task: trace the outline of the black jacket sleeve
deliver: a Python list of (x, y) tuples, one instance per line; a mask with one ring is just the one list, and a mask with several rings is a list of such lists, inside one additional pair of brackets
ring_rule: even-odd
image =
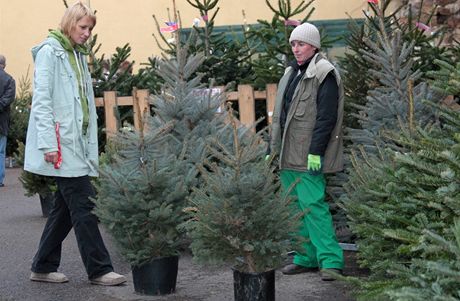
[(16, 91), (15, 83), (14, 79), (13, 79), (5, 74), (6, 75), (1, 77), (3, 78), (0, 78), (0, 83), (3, 87), (0, 87), (0, 99), (0, 112), (5, 111), (14, 100), (15, 98), (15, 89)]
[(318, 91), (316, 103), (317, 103), (317, 113), (315, 127), (313, 131), (312, 139), (310, 147), (309, 154), (324, 156), (330, 137), (331, 133), (336, 125), (338, 112), (338, 101), (339, 95), (338, 86), (332, 70), (321, 84)]

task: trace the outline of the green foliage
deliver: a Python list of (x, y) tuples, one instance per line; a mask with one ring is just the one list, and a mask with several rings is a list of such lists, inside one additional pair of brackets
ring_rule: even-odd
[(177, 225), (185, 221), (182, 212), (186, 196), (197, 182), (197, 171), (195, 165), (203, 159), (205, 141), (209, 134), (223, 127), (224, 114), (216, 115), (217, 108), (221, 105), (221, 95), (216, 96), (205, 90), (200, 82), (200, 77), (191, 77), (203, 61), (203, 55), (188, 56), (187, 47), (182, 47), (176, 58), (162, 60), (158, 62), (158, 75), (162, 77), (164, 83), (159, 93), (152, 95), (154, 116), (147, 119), (140, 132), (136, 132), (127, 127), (117, 134), (116, 139), (108, 144), (103, 160), (100, 179), (97, 184), (98, 194), (96, 213), (114, 237), (120, 247), (122, 253), (131, 264), (138, 265), (150, 261), (153, 257), (176, 255), (182, 243), (183, 236)]
[(183, 46), (176, 57), (169, 60), (158, 61), (158, 74), (164, 82), (161, 92), (151, 96), (151, 103), (153, 107), (154, 115), (151, 121), (151, 127), (159, 128), (169, 124), (172, 128), (170, 135), (174, 138), (169, 142), (172, 144), (171, 151), (189, 163), (191, 170), (196, 170), (195, 165), (203, 160), (204, 149), (207, 138), (225, 125), (225, 114), (216, 114), (223, 101), (224, 94), (219, 93), (213, 93), (212, 89), (206, 89), (205, 85), (201, 83), (201, 75), (197, 75), (196, 71), (206, 58), (201, 54), (195, 54), (189, 55), (188, 48)]
[[(175, 57), (178, 48), (188, 43), (191, 53), (204, 53), (205, 59), (203, 63), (196, 72), (205, 74), (201, 77), (203, 83), (210, 83), (212, 79), (216, 85), (229, 85), (232, 89), (239, 84), (250, 83), (258, 89), (265, 89), (266, 84), (277, 82), (282, 75), (288, 63), (293, 57), (289, 42), (289, 36), (292, 30), (291, 25), (285, 25), (285, 21), (293, 21), (289, 19), (304, 13), (314, 0), (308, 1), (301, 1), (297, 6), (293, 7), (290, 0), (278, 1), (278, 6), (276, 7), (266, 0), (266, 4), (274, 13), (272, 21), (259, 20), (257, 25), (242, 25), (242, 35), (238, 36), (231, 32), (219, 32), (215, 27), (215, 19), (219, 11), (218, 1), (186, 0), (189, 4), (198, 10), (204, 21), (204, 26), (194, 25), (191, 35), (193, 42), (188, 42), (186, 36), (179, 28), (179, 33), (175, 34), (176, 41), (180, 35), (179, 47), (176, 46), (177, 42), (168, 41), (164, 35), (159, 36), (167, 46), (164, 51)], [(322, 39), (322, 48), (327, 49), (335, 40), (327, 37), (320, 27)], [(300, 22), (306, 22), (313, 12), (313, 7)], [(154, 15), (154, 17), (158, 29), (160, 26)], [(159, 39), (155, 37), (159, 45)]]
[[(349, 225), (358, 238), (360, 263), (371, 269), (371, 276), (361, 288), (363, 296), (387, 295), (398, 296), (391, 293), (403, 287), (409, 287), (416, 275), (424, 278), (429, 261), (442, 261), (449, 257), (443, 252), (432, 252), (437, 248), (425, 238), (426, 231), (432, 231), (448, 237), (452, 236), (450, 227), (460, 214), (460, 166), (459, 162), (460, 154), (460, 113), (439, 107), (443, 124), (417, 128), (413, 130), (404, 126), (400, 132), (393, 132), (385, 134), (388, 140), (400, 146), (400, 151), (388, 150), (381, 150), (380, 156), (353, 156), (354, 168), (350, 173), (350, 180), (346, 186), (347, 196), (342, 201), (350, 221)], [(425, 280), (427, 286), (436, 287), (437, 277), (428, 276)], [(415, 281), (412, 285), (422, 285), (422, 282)], [(418, 300), (424, 300), (421, 293)], [(443, 282), (453, 281), (455, 277)], [(413, 300), (403, 298), (394, 300)]]
[(149, 57), (147, 63), (141, 63), (142, 68), (138, 70), (137, 74), (135, 74), (133, 80), (133, 84), (136, 88), (141, 89), (148, 89), (152, 93), (156, 93), (160, 91), (162, 83), (161, 77), (157, 75), (156, 69), (158, 58), (156, 57)]
[(427, 73), (428, 76), (432, 78), (431, 82), (434, 89), (440, 93), (444, 95), (453, 95), (459, 97), (460, 95), (460, 64), (458, 61), (455, 65), (445, 61), (440, 60), (436, 60), (433, 62), (441, 68), (437, 71), (432, 71)]
[(214, 21), (219, 10), (218, 4), (218, 0), (211, 1), (187, 0), (189, 4), (199, 10), (200, 16), (205, 16), (203, 27), (196, 26), (192, 27), (195, 32), (192, 36), (194, 42), (190, 43), (190, 53), (204, 53), (205, 59), (196, 72), (203, 73), (202, 82), (207, 83), (214, 81), (214, 85), (226, 85), (231, 83), (238, 84), (251, 72), (248, 60), (251, 55), (251, 51), (245, 41), (239, 41), (237, 37), (230, 38), (226, 33), (214, 32)]
[(261, 133), (255, 134), (249, 129), (244, 127), (238, 127), (233, 119), (230, 126), (226, 128), (211, 140), (206, 149), (206, 158), (199, 168), (203, 179), (203, 184), (194, 189), (189, 199), (193, 206), (187, 210), (190, 215), (190, 220), (185, 224), (192, 241), (191, 248), (198, 261), (215, 263), (230, 262), (237, 270), (249, 272), (261, 272), (276, 268), (280, 264), (283, 257), (292, 247), (291, 240), (298, 227), (298, 217), (292, 216), (289, 199), (280, 196), (280, 185), (270, 166), (270, 162), (265, 160), (266, 145), (262, 140)]
[[(90, 68), (94, 92), (96, 97), (103, 97), (104, 91), (116, 91), (118, 96), (123, 96), (132, 95), (133, 89), (147, 89), (152, 93), (160, 90), (161, 80), (157, 75), (155, 69), (157, 58), (149, 58), (148, 63), (143, 64), (144, 68), (139, 69), (137, 73), (133, 75), (132, 68), (135, 61), (128, 61), (131, 54), (131, 48), (128, 43), (121, 47), (116, 47), (116, 53), (112, 55), (110, 59), (105, 59), (103, 55), (97, 58), (97, 53), (102, 45), (97, 44), (97, 35), (94, 35), (88, 42), (90, 50)], [(133, 118), (133, 108), (129, 106), (116, 106), (115, 112), (119, 126), (128, 123), (134, 123)], [(105, 118), (104, 109), (98, 109), (97, 112), (102, 125), (98, 128), (99, 146), (100, 151), (104, 150), (106, 141), (106, 137), (103, 126)]]
[(19, 79), (19, 83), (18, 92), (14, 101), (10, 107), (10, 119), (11, 121), (8, 133), (7, 139), (7, 143), (6, 154), (12, 154), (17, 151), (19, 142), (25, 143), (26, 137), (27, 127), (29, 119), (30, 108), (32, 97), (31, 86), (31, 82), (29, 76), (29, 72), (27, 72), (25, 77), (24, 76)]
[[(368, 93), (365, 104), (355, 106), (358, 111), (354, 116), (362, 128), (349, 130), (352, 147), (348, 181), (344, 186), (346, 192), (341, 199), (341, 204), (349, 219), (349, 226), (355, 235), (359, 251), (360, 264), (371, 270), (371, 275), (366, 281), (358, 282), (358, 295), (363, 300), (439, 300), (431, 297), (444, 294), (443, 283), (449, 291), (456, 278), (444, 279), (428, 275), (432, 262), (444, 262), (450, 256), (445, 252), (432, 252), (438, 249), (426, 235), (429, 231), (452, 239), (451, 226), (460, 214), (460, 181), (459, 148), (460, 113), (436, 105), (441, 101), (423, 81), (425, 76), (423, 60), (430, 61), (423, 57), (417, 46), (424, 37), (415, 36), (404, 43), (410, 32), (409, 28), (392, 28), (382, 9), (372, 4), (376, 17), (371, 24), (379, 29), (364, 44), (369, 48), (360, 52), (371, 67), (368, 74), (376, 85)], [(443, 81), (454, 84), (449, 89), (459, 89), (450, 78), (455, 76), (455, 69), (443, 67), (440, 72), (433, 72), (430, 76), (437, 79), (437, 86)], [(419, 288), (419, 295), (413, 293)]]
[(351, 33), (350, 35), (345, 38), (346, 43), (349, 50), (345, 53), (345, 57), (339, 58), (339, 63), (341, 67), (341, 74), (343, 82), (345, 102), (344, 103), (346, 112), (348, 112), (344, 118), (344, 122), (347, 127), (354, 128), (360, 128), (358, 118), (353, 115), (353, 113), (357, 113), (357, 106), (363, 106), (366, 102), (367, 92), (373, 87), (377, 85), (369, 74), (371, 64), (368, 60), (364, 60), (360, 54), (360, 50), (369, 50), (369, 48), (365, 42), (368, 38), (368, 31), (366, 23), (360, 26), (357, 22), (351, 21), (348, 27)]
[(436, 260), (414, 260), (411, 268), (407, 269), (402, 268), (394, 273), (400, 274), (405, 278), (410, 279), (410, 283), (406, 286), (400, 289), (390, 292), (389, 295), (393, 300), (406, 300), (410, 301), (427, 300), (460, 300), (460, 220), (456, 219), (448, 234), (444, 237), (428, 230), (424, 231), (423, 241), (422, 246), (427, 249), (427, 253), (433, 254)]
[(96, 185), (98, 193), (98, 198), (94, 200), (96, 206), (95, 213), (114, 238), (126, 260), (134, 266), (141, 265), (157, 257), (177, 255), (182, 242), (183, 237), (177, 226), (183, 222), (182, 209), (187, 191), (184, 183), (185, 179), (182, 161), (172, 154), (167, 146), (168, 128), (160, 128), (137, 132), (124, 131), (119, 133), (115, 141), (117, 152), (111, 154), (106, 162), (101, 168), (101, 176)]
[[(254, 72), (253, 81), (254, 86), (260, 88), (265, 88), (266, 83), (277, 83), (283, 74), (288, 62), (294, 58), (291, 49), (289, 42), (289, 36), (293, 29), (286, 25), (285, 22), (300, 14), (305, 15), (301, 20), (301, 23), (308, 21), (315, 8), (312, 8), (306, 13), (305, 12), (314, 1), (301, 1), (294, 9), (291, 5), (291, 0), (282, 0), (278, 1), (278, 7), (274, 7), (269, 0), (265, 0), (266, 4), (272, 11), (274, 15), (271, 21), (262, 20), (258, 20), (258, 25), (254, 27), (250, 26), (246, 34), (246, 38), (251, 47), (256, 49), (257, 53), (251, 61), (251, 64)], [(322, 45), (327, 46), (323, 43), (326, 36), (322, 35)]]
[[(348, 155), (353, 151), (351, 158), (347, 158), (344, 172), (328, 178), (329, 182), (328, 191), (336, 201), (346, 193), (343, 188), (348, 179), (349, 173), (361, 161), (366, 161), (368, 156), (379, 156), (380, 149), (386, 147), (398, 148), (394, 142), (382, 140), (381, 131), (390, 130), (398, 131), (400, 123), (407, 123), (411, 128), (417, 124), (424, 125), (431, 121), (434, 115), (431, 109), (423, 104), (422, 100), (433, 98), (432, 94), (425, 83), (419, 82), (423, 73), (413, 67), (417, 59), (413, 51), (416, 41), (404, 42), (404, 32), (397, 28), (391, 32), (390, 26), (393, 15), (385, 16), (388, 2), (384, 1), (381, 8), (372, 5), (376, 16), (368, 18), (362, 27), (354, 26), (353, 34), (348, 38), (357, 54), (347, 56), (348, 63), (343, 67), (352, 68), (345, 71), (344, 77), (345, 103), (348, 102), (347, 115), (350, 124), (355, 124), (354, 128), (345, 128), (349, 147), (347, 151)], [(339, 209), (334, 216), (338, 230), (345, 229), (343, 214)]]
[[(372, 60), (363, 60), (363, 53), (379, 56), (374, 48), (369, 47), (369, 43), (378, 43), (383, 32), (391, 37), (395, 32), (399, 32), (401, 44), (411, 45), (408, 56), (413, 60), (409, 67), (412, 72), (416, 71), (423, 74), (431, 70), (436, 70), (437, 66), (433, 63), (437, 58), (450, 61), (455, 58), (450, 49), (440, 46), (437, 41), (442, 39), (442, 31), (430, 36), (416, 26), (417, 22), (421, 22), (421, 12), (413, 9), (407, 9), (408, 13), (407, 21), (399, 18), (398, 12), (407, 7), (403, 6), (389, 12), (392, 0), (382, 1), (381, 6), (371, 5), (372, 15), (366, 14), (366, 21), (360, 26), (354, 22), (350, 25), (351, 35), (345, 39), (349, 50), (340, 61), (344, 86), (346, 111), (350, 113), (345, 119), (346, 126), (352, 128), (364, 128), (360, 121), (359, 113), (367, 101), (367, 92), (381, 85), (369, 71), (373, 64)], [(415, 77), (415, 86), (418, 82)]]
[[(25, 191), (25, 195), (30, 197), (36, 194), (40, 196), (44, 197), (52, 193), (57, 190), (55, 181), (53, 177), (50, 177), (36, 174), (23, 170), (20, 175), (19, 179), (22, 184)], [(18, 145), (17, 149), (14, 156), (18, 165), (23, 166), (25, 154), (24, 155), (25, 148), (25, 144), (21, 141), (17, 141)]]
[(129, 60), (131, 53), (131, 47), (128, 43), (121, 47), (116, 47), (115, 53), (111, 55), (109, 59), (105, 59), (105, 56), (97, 57), (96, 55), (99, 50), (100, 45), (96, 46), (97, 40), (97, 34), (88, 42), (91, 50), (91, 62), (90, 67), (91, 71), (91, 75), (94, 81), (94, 92), (97, 97), (102, 97), (104, 91), (116, 91), (119, 96), (131, 95), (133, 88), (143, 89), (147, 89), (151, 92), (158, 91), (161, 84), (161, 82), (154, 69), (155, 69), (157, 59), (153, 57), (148, 59), (147, 63), (142, 64), (144, 67), (140, 69), (136, 74), (133, 74), (133, 66), (135, 62)]
[[(116, 52), (112, 55), (110, 59), (105, 59), (103, 54), (99, 59), (95, 56), (99, 48), (91, 53), (92, 62), (91, 63), (92, 77), (94, 81), (94, 91), (96, 96), (101, 97), (104, 91), (117, 91), (121, 95), (130, 95), (134, 86), (133, 83), (132, 66), (134, 62), (129, 62), (128, 60), (131, 50), (130, 44), (126, 44), (122, 47), (116, 47)], [(97, 35), (94, 35), (90, 44), (92, 50), (97, 40)]]

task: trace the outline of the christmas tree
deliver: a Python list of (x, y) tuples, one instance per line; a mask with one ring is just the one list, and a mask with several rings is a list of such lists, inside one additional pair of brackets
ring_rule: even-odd
[[(398, 46), (400, 34), (397, 30), (392, 35), (381, 29), (378, 43), (367, 43), (376, 55), (363, 51), (367, 60), (376, 62), (380, 68), (369, 73), (379, 80), (382, 86), (375, 89), (368, 98), (369, 103), (362, 107), (359, 117), (363, 129), (352, 131), (352, 139), (354, 146), (349, 180), (345, 187), (347, 193), (342, 200), (352, 231), (356, 234), (359, 253), (360, 263), (371, 270), (371, 275), (367, 281), (359, 283), (360, 297), (367, 300), (436, 300), (435, 296), (455, 297), (459, 287), (454, 285), (456, 267), (452, 265), (452, 249), (445, 250), (446, 242), (455, 240), (451, 226), (458, 219), (460, 210), (459, 177), (460, 136), (460, 114), (450, 109), (436, 105), (445, 97), (431, 93), (423, 79), (421, 72), (412, 72), (407, 55), (411, 53), (411, 47)], [(456, 80), (457, 70), (445, 63), (439, 63), (441, 71), (431, 73), (438, 91), (458, 94), (460, 86)], [(446, 275), (445, 268), (448, 264), (454, 272)], [(440, 245), (444, 245), (444, 252), (435, 252), (441, 250)], [(425, 276), (428, 271), (436, 276)], [(435, 103), (426, 101), (430, 96)], [(418, 289), (419, 294), (413, 293)]]
[[(424, 73), (439, 68), (433, 63), (435, 59), (454, 60), (454, 56), (449, 48), (441, 47), (439, 43), (443, 37), (443, 31), (430, 32), (430, 28), (422, 22), (429, 23), (435, 12), (434, 7), (427, 20), (422, 20), (421, 11), (407, 4), (402, 5), (395, 10), (389, 10), (393, 0), (381, 1), (380, 7), (370, 4), (368, 11), (364, 12), (365, 22), (360, 25), (356, 22), (350, 22), (349, 27), (351, 34), (345, 38), (349, 50), (345, 54), (340, 60), (341, 72), (344, 84), (346, 112), (354, 113), (346, 116), (345, 123), (348, 128), (361, 128), (358, 116), (362, 106), (367, 103), (367, 92), (380, 85), (369, 72), (373, 62), (363, 58), (363, 51), (375, 54), (374, 49), (369, 47), (367, 41), (378, 42), (380, 32), (385, 28), (386, 33), (390, 35), (395, 31), (399, 31), (401, 41), (409, 44), (413, 43), (410, 55), (413, 59), (410, 70)], [(407, 17), (401, 18), (402, 11), (406, 11)]]
[(185, 224), (192, 241), (191, 246), (194, 256), (201, 262), (220, 263), (224, 262), (229, 263), (237, 270), (245, 272), (262, 272), (274, 269), (280, 265), (284, 255), (292, 248), (293, 233), (298, 229), (299, 218), (291, 215), (290, 200), (285, 197), (280, 196), (280, 184), (273, 171), (269, 161), (265, 160), (266, 146), (262, 139), (260, 132), (256, 134), (247, 128), (237, 126), (234, 118), (230, 119), (231, 127), (226, 127), (211, 140), (206, 149), (206, 158), (199, 168), (203, 181), (199, 187), (194, 188), (192, 194), (189, 199), (192, 205), (188, 210), (191, 219)]
[(440, 107), (439, 115), (443, 123), (412, 129), (404, 127), (402, 131), (387, 134), (388, 139), (400, 146), (400, 150), (381, 149), (381, 156), (373, 156), (361, 161), (350, 175), (350, 180), (346, 187), (348, 196), (344, 205), (350, 221), (350, 227), (357, 235), (360, 263), (371, 269), (371, 276), (361, 288), (366, 298), (373, 298), (393, 292), (403, 287), (416, 284), (411, 282), (414, 277), (427, 271), (429, 261), (441, 261), (451, 256), (444, 252), (432, 252), (433, 246), (425, 237), (426, 230), (454, 240), (450, 227), (459, 216), (460, 210), (459, 178), (460, 168), (458, 161), (460, 154), (460, 113)]
[(95, 213), (114, 238), (122, 253), (128, 262), (135, 266), (141, 265), (157, 257), (178, 255), (182, 241), (183, 236), (178, 227), (183, 221), (182, 211), (187, 191), (185, 181), (183, 161), (173, 155), (167, 144), (169, 127), (162, 127), (138, 132), (124, 131), (120, 132), (112, 143), (116, 146), (116, 153), (112, 153), (107, 163), (102, 166), (100, 171), (101, 175), (96, 184), (98, 196), (94, 201), (96, 205)]
[(129, 127), (124, 128), (108, 146), (101, 169), (101, 177), (97, 183), (98, 195), (95, 212), (115, 239), (126, 259), (133, 265), (140, 265), (156, 257), (177, 255), (183, 243), (183, 234), (178, 226), (184, 221), (183, 209), (187, 195), (198, 182), (196, 164), (204, 158), (205, 145), (210, 134), (225, 127), (225, 113), (217, 114), (222, 99), (220, 94), (215, 95), (201, 84), (199, 76), (191, 77), (203, 61), (203, 55), (188, 56), (187, 47), (182, 47), (175, 58), (165, 58), (158, 62), (157, 70), (164, 82), (160, 93), (152, 96), (154, 116), (149, 116), (143, 123), (139, 132)]
[(215, 31), (215, 19), (219, 10), (218, 4), (219, 0), (208, 1), (192, 0), (186, 0), (190, 5), (197, 9), (205, 25), (201, 27), (198, 22), (193, 26), (195, 42), (190, 44), (190, 53), (204, 53), (205, 59), (203, 63), (196, 71), (204, 74), (201, 82), (208, 83), (213, 81), (215, 85), (227, 85), (232, 83), (237, 85), (243, 81), (251, 71), (248, 61), (252, 53), (250, 49), (243, 39), (238, 39), (238, 37), (220, 33)]
[(184, 46), (189, 48), (189, 54), (204, 54), (205, 59), (200, 65), (195, 72), (200, 73), (201, 83), (223, 86), (235, 86), (242, 82), (246, 82), (251, 73), (251, 67), (248, 62), (253, 51), (248, 46), (245, 39), (229, 32), (219, 32), (215, 27), (215, 19), (219, 11), (218, 4), (220, 0), (186, 0), (190, 5), (198, 10), (201, 19), (195, 18), (190, 31), (182, 29), (178, 12), (174, 10), (174, 16), (169, 18), (171, 20), (166, 24), (172, 24), (178, 28), (173, 31), (173, 37), (169, 39), (162, 31), (160, 24), (155, 16), (153, 16), (160, 36), (154, 35), (157, 44), (163, 52), (173, 57), (177, 55), (177, 50)]
[[(439, 64), (440, 68), (438, 71), (432, 71), (427, 73), (428, 76), (431, 77), (431, 81), (433, 89), (440, 93), (444, 95), (450, 95), (456, 97), (455, 101), (458, 102), (460, 97), (460, 62), (453, 64), (449, 62), (436, 59), (434, 63)], [(460, 55), (457, 57), (460, 58)], [(457, 48), (460, 49), (460, 47)]]
[(427, 249), (426, 253), (431, 255), (437, 259), (430, 259), (432, 260), (418, 259), (413, 260), (411, 268), (401, 268), (398, 272), (402, 276), (411, 281), (408, 285), (400, 289), (389, 292), (389, 296), (395, 300), (406, 300), (410, 301), (427, 300), (460, 300), (459, 290), (460, 266), (460, 247), (459, 243), (460, 239), (460, 220), (456, 219), (451, 229), (452, 234), (449, 238), (443, 237), (429, 230), (424, 231), (424, 240), (423, 247)]
[[(154, 128), (160, 128), (166, 125), (171, 126), (170, 138), (171, 150), (176, 156), (183, 158), (189, 166), (191, 172), (196, 171), (195, 165), (204, 159), (204, 149), (208, 138), (226, 125), (226, 116), (225, 111), (221, 109), (225, 96), (221, 91), (210, 88), (201, 83), (202, 74), (197, 74), (196, 71), (206, 58), (201, 53), (189, 55), (188, 46), (183, 46), (174, 58), (159, 61), (158, 72), (164, 82), (160, 93), (152, 96), (151, 100), (154, 114), (150, 126)], [(197, 183), (190, 183), (191, 187)]]
[[(382, 141), (381, 132), (385, 130), (398, 130), (400, 122), (408, 122), (413, 128), (415, 121), (424, 124), (428, 123), (433, 116), (431, 109), (423, 104), (421, 100), (432, 98), (431, 92), (425, 83), (419, 81), (424, 72), (414, 67), (419, 58), (415, 51), (417, 39), (405, 43), (405, 36), (409, 34), (406, 28), (400, 29), (395, 25), (394, 14), (387, 16), (386, 11), (390, 1), (382, 1), (379, 5), (370, 5), (376, 16), (368, 18), (362, 27), (354, 26), (353, 34), (348, 38), (357, 54), (347, 56), (344, 73), (344, 83), (348, 105), (347, 113), (349, 125), (346, 129), (347, 153), (345, 168), (344, 172), (328, 177), (328, 193), (336, 203), (341, 203), (348, 193), (342, 188), (348, 180), (350, 171), (357, 168), (369, 156), (380, 156), (380, 149), (389, 143), (395, 145), (390, 141)], [(347, 229), (344, 213), (333, 205), (335, 225), (338, 230), (338, 235), (342, 241), (350, 240), (352, 236)], [(355, 86), (360, 83), (359, 87)]]
[[(22, 171), (19, 179), (23, 186), (25, 190), (25, 196), (33, 196), (37, 194), (42, 198), (44, 198), (56, 191), (56, 184), (54, 179), (55, 178), (36, 174), (23, 170)], [(25, 154), (25, 146), (23, 142), (18, 141), (18, 146), (16, 151), (14, 155), (17, 163), (19, 166), (23, 166), (24, 162)]]
[[(427, 228), (423, 229), (418, 240), (418, 245), (413, 249), (423, 251), (422, 256), (413, 259), (410, 266), (397, 266), (391, 271), (399, 278), (406, 279), (404, 287), (391, 290), (387, 294), (392, 298), (398, 300), (460, 300), (459, 285), (460, 268), (459, 264), (460, 248), (460, 219), (459, 169), (458, 160), (460, 156), (460, 111), (457, 104), (456, 111), (448, 107), (439, 107), (440, 111), (439, 118), (442, 126), (431, 133), (422, 132), (423, 145), (427, 145), (426, 141), (431, 141), (428, 146), (418, 152), (425, 157), (419, 160), (420, 156), (408, 161), (415, 166), (422, 164), (427, 170), (423, 172), (423, 179), (432, 186), (424, 190), (416, 196), (427, 203), (428, 207), (436, 212), (433, 220), (426, 219)], [(440, 67), (439, 71), (430, 72), (432, 87), (441, 93), (441, 98), (446, 95), (454, 95), (454, 101), (458, 103), (458, 96), (460, 92), (459, 69), (460, 65), (454, 66), (448, 62), (434, 61)], [(419, 141), (409, 140), (410, 145), (417, 145)], [(418, 146), (414, 149), (421, 149)]]

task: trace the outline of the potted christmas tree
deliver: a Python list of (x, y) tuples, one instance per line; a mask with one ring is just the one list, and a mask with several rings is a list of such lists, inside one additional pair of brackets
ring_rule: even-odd
[[(186, 197), (199, 180), (196, 164), (202, 161), (206, 142), (209, 136), (225, 126), (225, 114), (215, 114), (222, 103), (222, 95), (217, 95), (200, 83), (202, 75), (194, 75), (197, 69), (204, 60), (203, 54), (188, 55), (188, 45), (177, 50), (177, 56), (158, 61), (157, 72), (164, 82), (160, 92), (152, 97), (153, 115), (145, 120), (145, 129), (138, 132), (125, 131), (118, 133), (116, 139), (109, 144), (113, 151), (104, 158), (107, 163), (101, 169), (101, 176), (97, 184), (99, 196), (96, 201), (97, 208), (95, 212), (111, 233), (125, 257), (133, 266), (133, 278), (136, 291), (145, 294), (160, 294), (174, 292), (177, 271), (177, 257), (183, 236), (178, 225), (184, 222), (184, 209)], [(174, 286), (158, 290), (153, 282), (151, 288), (141, 288), (141, 284), (146, 283), (153, 277), (151, 273), (144, 278), (137, 276), (138, 272), (143, 273), (156, 259), (175, 256), (175, 271), (170, 278), (174, 280)], [(159, 271), (159, 276), (164, 276), (168, 274)]]
[[(266, 145), (263, 141), (260, 132), (256, 134), (247, 128), (237, 126), (236, 121), (232, 118), (228, 127), (221, 131), (207, 147), (207, 157), (199, 168), (203, 181), (201, 186), (194, 188), (189, 200), (193, 205), (187, 209), (191, 218), (184, 224), (192, 240), (191, 247), (194, 255), (198, 261), (215, 263), (222, 262), (230, 263), (234, 272), (234, 286), (235, 300), (274, 300), (275, 294), (274, 277), (275, 271), (296, 240), (293, 234), (297, 233), (299, 218), (291, 214), (289, 198), (280, 196), (280, 186), (269, 160), (265, 160)], [(229, 148), (225, 145), (231, 142)]]
[(184, 182), (185, 178), (182, 161), (172, 154), (166, 141), (170, 137), (167, 133), (169, 129), (165, 127), (142, 132), (133, 132), (127, 131), (119, 133), (115, 141), (110, 142), (115, 144), (116, 154), (109, 155), (108, 162), (100, 168), (100, 177), (96, 185), (99, 196), (94, 200), (96, 205), (95, 213), (113, 237), (123, 256), (132, 266), (134, 286), (136, 292), (149, 295), (169, 294), (175, 291), (178, 265), (178, 256), (183, 236), (177, 226), (183, 222), (183, 205), (186, 193)]

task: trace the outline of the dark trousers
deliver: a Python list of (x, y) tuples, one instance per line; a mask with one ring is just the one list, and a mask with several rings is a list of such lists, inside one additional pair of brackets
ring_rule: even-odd
[(33, 260), (32, 267), (32, 272), (44, 273), (56, 272), (60, 264), (62, 243), (72, 228), (73, 226), (81, 257), (87, 272), (89, 279), (93, 279), (112, 271), (113, 271), (110, 257), (102, 239), (98, 226), (97, 217), (91, 212), (94, 207), (94, 203), (89, 198), (95, 196), (95, 192), (88, 176), (72, 178), (55, 177), (58, 189), (55, 193), (55, 204), (49, 216), (41, 238), (38, 250)]

